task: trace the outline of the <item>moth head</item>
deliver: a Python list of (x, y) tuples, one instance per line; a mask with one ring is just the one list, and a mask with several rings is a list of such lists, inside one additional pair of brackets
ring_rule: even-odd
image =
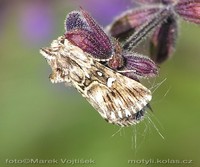
[(68, 80), (68, 63), (69, 59), (67, 56), (65, 51), (64, 50), (64, 39), (63, 37), (59, 37), (58, 39), (53, 41), (50, 47), (41, 48), (40, 51), (40, 52), (45, 58), (52, 69), (52, 72), (49, 77), (52, 83), (56, 83), (67, 82)]

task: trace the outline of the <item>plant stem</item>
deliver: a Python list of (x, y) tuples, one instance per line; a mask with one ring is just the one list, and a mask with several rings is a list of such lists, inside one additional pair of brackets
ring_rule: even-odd
[(168, 5), (168, 7), (163, 8), (145, 24), (137, 31), (131, 36), (128, 39), (128, 40), (124, 43), (123, 48), (130, 51), (134, 49), (139, 43), (143, 41), (143, 39), (147, 37), (155, 28), (163, 23), (169, 16), (173, 14), (171, 9)]

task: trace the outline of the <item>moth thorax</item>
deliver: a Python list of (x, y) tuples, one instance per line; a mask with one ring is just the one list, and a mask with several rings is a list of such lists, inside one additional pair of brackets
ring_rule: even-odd
[(113, 43), (113, 54), (111, 58), (108, 62), (108, 66), (111, 68), (116, 70), (117, 69), (121, 69), (119, 68), (123, 67), (124, 63), (124, 58), (122, 56), (122, 48), (120, 44), (117, 40), (114, 40)]
[(118, 54), (117, 54), (113, 55), (113, 56), (108, 62), (108, 66), (111, 68), (116, 70), (117, 69), (121, 69), (119, 68), (123, 67), (124, 63), (124, 60), (122, 56)]

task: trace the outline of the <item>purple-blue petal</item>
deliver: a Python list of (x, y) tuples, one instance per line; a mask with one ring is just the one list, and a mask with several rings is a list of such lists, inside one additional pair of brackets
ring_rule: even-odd
[(88, 29), (89, 31), (89, 25), (87, 23), (85, 18), (83, 17), (81, 12), (77, 11), (74, 11), (72, 12), (67, 15), (66, 22), (66, 31), (69, 31), (75, 29)]

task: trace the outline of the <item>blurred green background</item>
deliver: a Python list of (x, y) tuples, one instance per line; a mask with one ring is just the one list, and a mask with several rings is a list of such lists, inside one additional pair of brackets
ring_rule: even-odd
[[(166, 79), (166, 80), (154, 93), (152, 103), (154, 114), (149, 113), (150, 117), (165, 138), (163, 141), (153, 124), (149, 122), (147, 118), (140, 124), (135, 127), (126, 128), (119, 131), (119, 127), (106, 123), (100, 116), (75, 89), (66, 87), (62, 84), (51, 84), (48, 78), (50, 72), (50, 68), (43, 57), (39, 53), (39, 48), (45, 46), (49, 46), (51, 41), (64, 33), (64, 29), (63, 22), (68, 12), (77, 9), (81, 6), (87, 9), (98, 21), (102, 25), (106, 25), (119, 13), (134, 4), (125, 0), (94, 1), (90, 0), (70, 0), (50, 1), (44, 0), (28, 1), (0, 0), (0, 76), (1, 80), (0, 85), (0, 166), (35, 166), (71, 166), (70, 161), (65, 164), (61, 163), (59, 159), (66, 159), (70, 160), (79, 159), (93, 159), (96, 164), (76, 164), (72, 166), (95, 166), (99, 167), (106, 166), (115, 167), (138, 166), (142, 167), (147, 165), (139, 162), (142, 160), (156, 159), (165, 160), (192, 160), (193, 164), (152, 164), (148, 165), (157, 167), (165, 165), (170, 166), (200, 166), (200, 91), (200, 27), (190, 24), (181, 22), (181, 29), (176, 52), (172, 59), (162, 65), (160, 71), (160, 76), (146, 85), (150, 87)], [(15, 159), (21, 160), (26, 159), (38, 159), (45, 160), (54, 159), (58, 160), (58, 164), (17, 164), (11, 161)], [(127, 160), (139, 160), (137, 164), (129, 164)]]

